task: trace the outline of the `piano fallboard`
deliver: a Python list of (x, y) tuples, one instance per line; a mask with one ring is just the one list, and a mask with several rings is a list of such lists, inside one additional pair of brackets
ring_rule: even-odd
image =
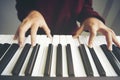
[(0, 76), (0, 80), (120, 80), (120, 77), (38, 77), (24, 76)]

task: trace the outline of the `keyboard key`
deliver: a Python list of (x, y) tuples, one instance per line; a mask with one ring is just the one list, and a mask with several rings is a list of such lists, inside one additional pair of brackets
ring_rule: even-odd
[[(105, 36), (97, 36), (94, 41), (93, 43), (93, 47), (95, 51), (95, 52), (99, 59), (106, 73), (107, 78), (108, 77), (113, 76), (117, 76), (117, 75), (109, 61), (103, 51), (100, 46), (102, 44), (107, 44), (106, 41)], [(93, 67), (92, 69), (94, 69)], [(88, 37), (88, 39), (89, 39), (89, 38)]]
[(108, 59), (116, 72), (120, 77), (120, 64), (116, 57), (114, 56), (112, 52), (108, 50), (107, 46), (104, 44), (102, 45), (101, 46), (101, 47)]
[(56, 76), (62, 76), (62, 48), (61, 44), (58, 44), (57, 49), (57, 57), (56, 70)]
[(19, 47), (19, 45), (17, 44), (12, 44), (8, 50), (3, 58), (0, 62), (0, 75), (4, 69), (7, 65), (15, 53)]
[(3, 44), (0, 44), (0, 49), (2, 45)]
[(84, 66), (87, 76), (93, 76), (93, 71), (90, 63), (88, 57), (87, 53), (85, 49), (85, 47), (82, 43), (78, 48), (79, 48), (80, 54), (81, 55)]
[(71, 48), (70, 44), (67, 44), (66, 49), (67, 60), (68, 72), (69, 77), (70, 76), (74, 76), (74, 71), (72, 58)]
[(113, 51), (112, 51), (116, 57), (119, 61), (120, 63), (120, 48), (116, 47), (118, 46), (113, 45), (112, 48), (113, 46)]
[(106, 76), (106, 74), (98, 58), (93, 48), (89, 48), (89, 50), (91, 54), (96, 66), (100, 76)]
[[(26, 57), (24, 62), (20, 71), (19, 76), (25, 76), (25, 71), (27, 66), (32, 53), (33, 49), (33, 47), (31, 47)], [(22, 53), (22, 50), (21, 51)]]
[(27, 66), (25, 71), (25, 75), (28, 76), (29, 76), (33, 73), (32, 72), (35, 62), (39, 49), (40, 45), (36, 44), (33, 49), (32, 53)]
[(53, 45), (51, 44), (49, 44), (47, 55), (47, 57), (45, 67), (44, 75), (46, 76), (50, 76), (51, 68), (52, 57), (53, 51)]
[(86, 77), (86, 75), (83, 64), (79, 51), (78, 47), (80, 44), (79, 39), (77, 38), (73, 38), (72, 36), (68, 35), (66, 36), (67, 44), (70, 44), (71, 46), (72, 60), (73, 62), (74, 74), (75, 77)]
[(25, 60), (31, 46), (30, 44), (26, 44), (22, 51), (20, 56), (13, 69), (12, 74), (15, 75), (19, 75), (19, 73)]
[(60, 40), (59, 38), (60, 42), (61, 46), (62, 44), (62, 77), (68, 77), (68, 72), (67, 65), (66, 52), (66, 44), (67, 46), (66, 37), (65, 35), (60, 35)]
[(96, 77), (100, 77), (99, 73), (98, 72), (97, 68), (95, 64), (91, 54), (89, 50), (87, 45), (84, 45), (85, 49), (86, 50), (89, 61), (90, 62), (93, 73), (93, 76)]
[(40, 48), (38, 52), (37, 59), (36, 57), (35, 65), (32, 72), (32, 76), (38, 76), (43, 77), (44, 75), (45, 70), (46, 58), (47, 60), (48, 47), (52, 40), (45, 35), (38, 35), (37, 38), (37, 43), (41, 44), (40, 45)]
[(5, 68), (1, 75), (5, 75), (9, 76), (13, 75), (12, 72), (13, 69), (20, 55), (23, 48), (18, 48), (18, 49), (13, 56)]
[(4, 43), (0, 48), (0, 59), (1, 61), (2, 57), (10, 46), (10, 44), (6, 43)]
[(57, 52), (56, 54), (57, 50), (57, 47), (59, 43), (60, 38), (59, 35), (54, 35), (53, 38), (52, 42), (53, 46), (53, 52), (52, 59), (51, 70), (50, 77), (56, 77), (56, 65), (57, 61), (56, 63), (57, 59)]

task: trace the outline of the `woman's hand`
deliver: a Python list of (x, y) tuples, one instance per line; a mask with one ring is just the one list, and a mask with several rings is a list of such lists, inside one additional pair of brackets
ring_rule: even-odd
[(112, 51), (112, 45), (113, 41), (119, 48), (120, 46), (120, 42), (117, 40), (116, 35), (113, 30), (107, 27), (103, 22), (96, 18), (91, 17), (91, 18), (86, 19), (82, 24), (80, 28), (78, 29), (73, 37), (78, 37), (84, 30), (88, 30), (90, 33), (89, 41), (88, 42), (88, 46), (91, 47), (92, 47), (93, 42), (98, 32), (103, 33), (101, 34), (105, 35), (107, 43), (107, 45), (108, 49)]
[(37, 31), (39, 27), (43, 29), (47, 35), (47, 36), (51, 38), (51, 35), (50, 30), (46, 23), (44, 18), (41, 13), (40, 13), (37, 11), (31, 11), (28, 15), (23, 21), (18, 28), (18, 29), (14, 37), (14, 39), (18, 39), (19, 45), (22, 46), (24, 42), (25, 38), (25, 34), (30, 27), (31, 29), (31, 42), (32, 46), (34, 46), (36, 42), (36, 37)]

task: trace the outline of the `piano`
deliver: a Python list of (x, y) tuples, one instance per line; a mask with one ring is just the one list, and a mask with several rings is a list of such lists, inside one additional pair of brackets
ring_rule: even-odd
[[(75, 38), (75, 39), (70, 35), (54, 35), (52, 39), (49, 38), (45, 35), (37, 35), (36, 40), (36, 44), (33, 48), (30, 43), (31, 43), (30, 36), (26, 37), (23, 47), (19, 47), (17, 40), (13, 40), (13, 35), (0, 35), (0, 80), (120, 80), (120, 50), (117, 46), (113, 44), (113, 50), (111, 51), (108, 50), (106, 45), (106, 41), (104, 36), (97, 36), (93, 44), (93, 48), (89, 48), (87, 45), (89, 36), (79, 36), (79, 38)], [(117, 37), (120, 42), (120, 38), (118, 35)]]

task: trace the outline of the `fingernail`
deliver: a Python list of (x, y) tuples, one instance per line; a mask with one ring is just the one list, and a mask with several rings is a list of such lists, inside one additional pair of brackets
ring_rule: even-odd
[(112, 51), (112, 47), (107, 48), (111, 51)]
[(77, 38), (77, 36), (73, 36), (73, 38)]
[(50, 34), (46, 36), (49, 38), (52, 38), (52, 35)]
[(74, 38), (78, 38), (80, 36), (76, 34), (77, 35), (73, 35)]
[(32, 42), (32, 47), (34, 47), (36, 43), (34, 42)]
[(87, 46), (90, 48), (94, 47), (92, 45), (92, 44)]
[(52, 39), (52, 35), (49, 35), (49, 38)]
[(20, 45), (18, 46), (23, 47), (23, 44), (21, 43), (18, 44)]

